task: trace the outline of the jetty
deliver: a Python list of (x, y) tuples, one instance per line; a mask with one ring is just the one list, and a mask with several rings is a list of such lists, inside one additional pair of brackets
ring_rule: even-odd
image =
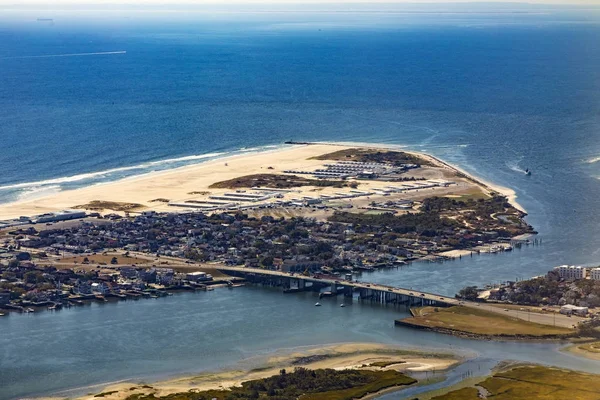
[(374, 283), (360, 282), (348, 280), (341, 277), (320, 274), (306, 275), (290, 272), (254, 268), (225, 266), (217, 268), (222, 272), (234, 276), (243, 278), (248, 282), (278, 287), (282, 287), (285, 293), (290, 293), (306, 291), (315, 291), (320, 293), (320, 297), (325, 297), (341, 295), (350, 300), (357, 292), (359, 301), (370, 301), (385, 304), (390, 304), (404, 305), (408, 307), (415, 306), (439, 306), (444, 307), (459, 305), (460, 301), (454, 298), (432, 293)]

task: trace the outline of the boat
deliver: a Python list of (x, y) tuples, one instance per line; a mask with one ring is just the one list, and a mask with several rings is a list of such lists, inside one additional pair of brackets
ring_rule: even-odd
[(320, 306), (322, 305), (318, 302), (314, 304), (316, 305), (314, 306)]
[(525, 171), (525, 175), (530, 176), (531, 174), (531, 170), (529, 170), (528, 167)]

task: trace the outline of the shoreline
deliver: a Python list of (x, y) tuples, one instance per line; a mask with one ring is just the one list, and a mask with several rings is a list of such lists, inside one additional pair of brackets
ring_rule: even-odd
[(454, 164), (448, 162), (440, 158), (429, 153), (422, 152), (411, 150), (407, 150), (408, 146), (402, 145), (381, 144), (377, 143), (351, 142), (341, 142), (337, 143), (331, 142), (302, 142), (306, 145), (328, 145), (344, 147), (359, 147), (375, 149), (382, 149), (402, 151), (408, 154), (424, 157), (429, 159), (439, 164), (464, 176), (479, 185), (507, 197), (509, 203), (518, 210), (524, 213), (528, 212), (516, 201), (517, 197), (516, 193), (513, 189), (492, 183), (477, 176)]
[[(81, 400), (95, 400), (99, 394), (110, 393), (101, 397), (107, 400), (124, 400), (128, 395), (145, 393), (160, 396), (197, 390), (225, 389), (235, 386), (249, 380), (266, 378), (278, 374), (281, 368), (292, 369), (297, 366), (312, 369), (325, 369), (329, 368), (338, 370), (349, 369), (386, 370), (392, 369), (402, 372), (446, 371), (465, 361), (468, 356), (447, 352), (408, 349), (392, 345), (372, 343), (337, 343), (276, 350), (272, 353), (241, 360), (235, 364), (220, 370), (207, 370), (194, 373), (189, 373), (163, 378), (145, 380), (143, 377), (103, 383), (65, 390), (48, 396), (32, 396), (28, 398), (40, 400), (76, 399)], [(372, 399), (382, 394), (401, 390), (404, 386), (395, 386), (365, 395), (361, 399)], [(374, 362), (395, 362), (385, 367), (370, 367), (366, 365)], [(243, 366), (254, 360), (259, 367), (249, 368)]]
[(519, 211), (526, 213), (523, 207), (517, 202), (514, 190), (493, 184), (469, 173), (462, 169), (428, 153), (406, 150), (406, 146), (374, 143), (358, 143), (306, 142), (297, 145), (284, 143), (273, 148), (260, 148), (255, 152), (231, 154), (201, 162), (160, 171), (149, 172), (119, 179), (115, 181), (97, 183), (79, 188), (66, 190), (40, 197), (0, 204), (0, 219), (17, 218), (22, 215), (32, 215), (72, 208), (95, 200), (133, 203), (141, 205), (145, 209), (163, 212), (182, 212), (162, 203), (156, 203), (155, 199), (166, 198), (172, 201), (188, 198), (198, 189), (208, 187), (207, 180), (215, 181), (235, 178), (246, 174), (249, 169), (260, 173), (262, 166), (272, 162), (278, 172), (302, 164), (313, 167), (315, 163), (309, 158), (327, 152), (327, 147), (348, 148), (364, 148), (401, 151), (427, 159), (438, 166), (449, 170), (489, 192), (496, 192), (507, 197), (508, 201)]
[(599, 343), (596, 338), (586, 342), (576, 342), (566, 346), (560, 349), (561, 352), (578, 357), (596, 361), (600, 361), (600, 352), (592, 352), (579, 347), (583, 345), (595, 343)]

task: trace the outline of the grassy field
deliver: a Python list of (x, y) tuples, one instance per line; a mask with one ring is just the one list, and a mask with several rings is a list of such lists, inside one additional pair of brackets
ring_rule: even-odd
[(432, 165), (429, 161), (419, 156), (399, 151), (368, 149), (362, 149), (352, 148), (337, 151), (314, 157), (310, 159), (323, 160), (345, 161), (366, 162), (389, 163), (396, 165), (403, 164), (409, 164)]
[(114, 211), (136, 211), (145, 208), (143, 204), (134, 203), (107, 201), (94, 200), (82, 205), (78, 205), (71, 208), (90, 210), (91, 211), (113, 210)]
[(471, 399), (475, 400), (479, 399), (478, 395), (479, 391), (473, 387), (467, 387), (456, 390), (452, 391), (444, 395), (435, 397), (432, 399), (441, 400), (471, 400)]
[(336, 180), (327, 180), (309, 179), (304, 177), (293, 175), (265, 174), (256, 174), (243, 176), (228, 180), (214, 183), (208, 187), (215, 189), (227, 189), (250, 188), (258, 186), (269, 188), (277, 188), (282, 189), (306, 186), (315, 186), (324, 187), (328, 186), (340, 188), (349, 186), (347, 182)]
[(460, 306), (455, 306), (448, 308), (440, 308), (426, 307), (412, 310), (416, 316), (400, 320), (405, 323), (416, 326), (442, 330), (446, 329), (470, 334), (490, 336), (525, 336), (536, 337), (571, 335), (574, 331), (566, 328), (549, 326), (526, 321), (487, 311)]
[(355, 387), (346, 389), (330, 391), (308, 394), (301, 396), (301, 400), (348, 400), (359, 399), (371, 393), (375, 393), (388, 388), (399, 386), (409, 385), (418, 382), (414, 379), (406, 376), (399, 372), (392, 370), (387, 370), (389, 371), (375, 372), (377, 379), (372, 382), (365, 385)]
[(137, 265), (152, 264), (151, 260), (129, 256), (112, 254), (98, 254), (92, 255), (89, 254), (85, 255), (60, 258), (58, 261), (61, 263), (75, 264), (74, 265), (82, 264), (87, 256), (88, 262), (87, 264), (94, 265), (106, 265), (110, 266), (112, 258), (116, 256), (118, 265)]
[[(489, 392), (488, 398), (496, 400), (527, 400), (531, 399), (546, 400), (568, 399), (573, 400), (595, 400), (600, 399), (600, 376), (596, 375), (540, 366), (519, 366), (504, 372), (497, 373), (477, 385), (483, 388)], [(433, 400), (478, 400), (478, 390), (474, 387), (469, 387), (447, 393), (433, 398)]]
[(480, 187), (473, 187), (460, 193), (455, 195), (451, 195), (443, 196), (450, 198), (460, 201), (487, 199), (491, 198), (491, 196), (483, 191)]

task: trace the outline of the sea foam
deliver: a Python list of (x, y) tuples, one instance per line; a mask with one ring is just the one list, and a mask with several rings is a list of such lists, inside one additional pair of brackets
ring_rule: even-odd
[(219, 153), (211, 153), (199, 155), (193, 155), (144, 163), (136, 165), (115, 168), (94, 172), (78, 174), (70, 176), (49, 179), (45, 180), (12, 184), (0, 186), (0, 190), (27, 189), (46, 187), (49, 185), (57, 185), (94, 179), (95, 178), (106, 177), (117, 173), (138, 170), (142, 170), (164, 165), (180, 163), (222, 156), (227, 153), (221, 152)]

